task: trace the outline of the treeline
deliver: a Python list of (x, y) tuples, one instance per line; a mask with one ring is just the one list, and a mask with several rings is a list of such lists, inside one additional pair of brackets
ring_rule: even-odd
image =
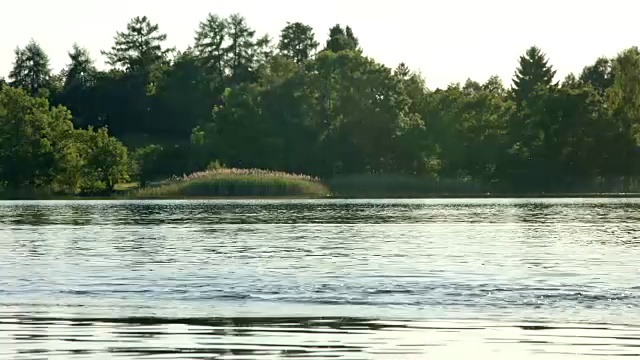
[(70, 192), (111, 191), (116, 183), (131, 179), (146, 182), (206, 169), (212, 163), (241, 168), (259, 168), (331, 178), (357, 174), (414, 176), (471, 185), (482, 191), (560, 191), (629, 190), (640, 169), (640, 51), (636, 46), (622, 51), (614, 58), (600, 58), (580, 72), (557, 83), (552, 65), (540, 49), (532, 46), (519, 58), (512, 85), (505, 86), (497, 76), (481, 83), (472, 80), (431, 91), (420, 75), (402, 64), (392, 69), (365, 56), (351, 27), (338, 25), (330, 29), (326, 43), (318, 43), (313, 28), (301, 23), (288, 23), (276, 40), (257, 34), (240, 14), (225, 18), (210, 14), (195, 29), (193, 44), (182, 52), (165, 46), (166, 35), (148, 17), (136, 17), (115, 37), (113, 46), (103, 52), (110, 69), (98, 71), (90, 54), (77, 44), (70, 50), (68, 65), (59, 73), (52, 73), (45, 51), (35, 40), (15, 50), (15, 62), (0, 96), (0, 179), (6, 187), (51, 186)]

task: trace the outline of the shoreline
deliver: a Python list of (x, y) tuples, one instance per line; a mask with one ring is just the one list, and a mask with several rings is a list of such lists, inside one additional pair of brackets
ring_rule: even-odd
[(80, 201), (84, 200), (91, 201), (127, 201), (136, 200), (143, 201), (190, 200), (305, 200), (378, 200), (391, 199), (406, 200), (429, 199), (529, 199), (586, 198), (614, 198), (627, 199), (640, 198), (640, 193), (526, 193), (484, 194), (462, 193), (458, 194), (452, 193), (439, 193), (437, 194), (403, 195), (396, 195), (392, 194), (386, 195), (341, 196), (339, 195), (317, 196), (210, 196), (146, 197), (127, 196), (122, 194), (116, 194), (112, 196), (58, 196), (36, 197), (0, 197), (0, 201)]

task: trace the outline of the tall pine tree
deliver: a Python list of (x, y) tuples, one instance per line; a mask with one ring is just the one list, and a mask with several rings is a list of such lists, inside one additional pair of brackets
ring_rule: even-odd
[(15, 60), (12, 69), (9, 74), (10, 83), (12, 86), (22, 88), (32, 95), (36, 95), (41, 89), (45, 89), (51, 85), (51, 71), (48, 56), (43, 49), (35, 40), (31, 40), (24, 48), (16, 48), (15, 53)]
[(107, 63), (114, 67), (123, 69), (129, 72), (147, 71), (153, 66), (166, 61), (169, 53), (173, 52), (173, 48), (163, 48), (163, 43), (167, 40), (167, 35), (160, 32), (158, 24), (153, 24), (146, 16), (133, 18), (128, 24), (126, 32), (118, 32), (114, 38), (114, 44), (110, 51), (101, 51), (107, 58)]
[(520, 57), (519, 62), (519, 66), (516, 71), (514, 76), (512, 89), (514, 97), (518, 102), (525, 101), (533, 94), (538, 87), (548, 88), (554, 86), (553, 80), (555, 76), (556, 72), (548, 62), (545, 54), (537, 47), (534, 46), (527, 50), (525, 54)]

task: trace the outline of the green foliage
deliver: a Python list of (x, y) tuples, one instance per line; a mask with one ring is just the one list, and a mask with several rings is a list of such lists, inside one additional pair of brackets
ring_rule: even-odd
[(29, 188), (46, 187), (51, 185), (55, 178), (58, 157), (64, 157), (67, 139), (70, 135), (72, 128), (69, 113), (60, 108), (50, 109), (46, 99), (30, 97), (23, 89), (16, 89), (4, 86), (0, 92), (0, 182), (7, 188), (16, 189), (24, 187)]
[(47, 89), (51, 84), (51, 71), (48, 56), (43, 49), (35, 40), (31, 40), (24, 48), (17, 47), (14, 52), (15, 58), (12, 69), (9, 74), (9, 78), (12, 86), (22, 88), (29, 92), (32, 95), (36, 95), (42, 90)]
[(87, 49), (79, 46), (78, 44), (73, 44), (72, 50), (68, 54), (70, 62), (63, 71), (64, 79), (64, 89), (67, 90), (77, 87), (84, 89), (88, 89), (95, 83), (97, 71), (94, 61), (91, 57)]
[(555, 70), (539, 47), (528, 48), (518, 61), (512, 84), (505, 85), (495, 76), (482, 83), (470, 79), (462, 84), (452, 84), (443, 89), (428, 90), (423, 77), (404, 62), (392, 69), (363, 54), (358, 39), (349, 26), (336, 25), (330, 29), (328, 39), (320, 51), (312, 27), (298, 22), (287, 23), (276, 42), (267, 35), (260, 36), (240, 14), (221, 17), (210, 13), (195, 29), (194, 44), (178, 54), (164, 45), (167, 38), (147, 17), (132, 18), (125, 31), (116, 33), (112, 50), (103, 52), (111, 69), (99, 72), (88, 52), (77, 44), (71, 49), (67, 66), (60, 73), (52, 74), (45, 51), (34, 41), (16, 51), (14, 66), (0, 96), (0, 190), (81, 193), (111, 192), (120, 181), (137, 180), (145, 187), (157, 181), (209, 169), (209, 177), (176, 182), (148, 190), (161, 196), (246, 194), (320, 194), (325, 190), (289, 190), (290, 181), (263, 174), (244, 174), (224, 168), (258, 168), (287, 173), (302, 173), (329, 180), (335, 194), (358, 195), (423, 196), (428, 193), (506, 192), (510, 193), (631, 190), (640, 174), (640, 50), (634, 46), (611, 58), (598, 58), (576, 75), (570, 74), (558, 85)]
[(404, 198), (427, 197), (435, 194), (440, 195), (455, 194), (470, 195), (481, 194), (485, 192), (481, 183), (475, 182), (470, 179), (442, 180), (439, 179), (405, 175), (386, 175), (354, 174), (353, 175), (339, 176), (332, 178), (327, 181), (327, 185), (334, 196), (351, 198)]
[(516, 72), (513, 80), (514, 84), (513, 91), (515, 98), (518, 102), (526, 101), (539, 88), (547, 89), (553, 86), (553, 79), (556, 73), (549, 64), (545, 54), (538, 47), (534, 46), (527, 50), (525, 54), (519, 58), (519, 66)]
[(583, 70), (580, 76), (580, 81), (596, 90), (600, 95), (604, 95), (607, 89), (611, 88), (614, 82), (614, 75), (612, 71), (610, 59), (601, 57), (592, 65), (586, 66)]
[(252, 80), (252, 71), (255, 70), (255, 61), (256, 57), (255, 48), (255, 31), (248, 26), (244, 17), (238, 14), (233, 14), (227, 19), (228, 29), (227, 35), (228, 37), (228, 45), (225, 50), (226, 54), (226, 66), (229, 72), (231, 83), (239, 83)]
[(288, 22), (286, 27), (282, 29), (278, 46), (279, 53), (292, 60), (297, 64), (301, 64), (309, 60), (315, 52), (319, 44), (315, 39), (315, 35), (313, 31), (312, 27), (299, 22), (291, 23)]
[(150, 145), (137, 149), (133, 154), (134, 173), (137, 175), (141, 186), (145, 186), (152, 180), (156, 174), (158, 164), (163, 148), (158, 145)]
[(353, 33), (352, 29), (348, 26), (345, 27), (347, 28), (343, 28), (338, 24), (330, 29), (329, 34), (329, 38), (326, 43), (325, 50), (330, 51), (335, 53), (343, 51), (354, 51), (359, 50), (359, 41)]
[(141, 17), (137, 16), (128, 23), (126, 32), (118, 32), (114, 38), (114, 44), (110, 51), (101, 51), (107, 58), (107, 63), (111, 66), (133, 72), (144, 70), (148, 70), (153, 66), (166, 61), (168, 54), (174, 50), (162, 48), (162, 43), (167, 40), (167, 35), (160, 32), (158, 24), (154, 24), (145, 16)]
[(228, 32), (228, 20), (217, 15), (209, 14), (204, 22), (201, 22), (196, 32), (194, 50), (199, 62), (205, 70), (205, 74), (214, 88), (220, 88), (224, 86), (227, 73), (226, 71), (227, 55), (226, 47)]
[[(60, 80), (61, 84), (59, 93), (55, 100), (59, 103), (63, 104), (70, 110), (74, 117), (74, 124), (83, 126), (91, 124), (90, 118), (93, 114), (92, 93), (98, 79), (98, 73), (94, 61), (87, 50), (74, 43), (72, 50), (68, 52), (69, 62), (60, 75)], [(100, 125), (95, 123), (92, 125)]]
[(61, 106), (50, 108), (46, 99), (30, 96), (23, 90), (4, 86), (0, 92), (0, 160), (0, 184), (4, 189), (32, 191), (49, 188), (56, 191), (74, 194), (79, 190), (88, 191), (106, 190), (111, 191), (118, 182), (127, 180), (128, 176), (127, 150), (117, 139), (108, 136), (106, 129), (92, 130), (78, 130), (73, 128), (69, 111)]
[(76, 136), (80, 149), (84, 155), (83, 158), (81, 191), (86, 193), (109, 192), (113, 192), (115, 185), (129, 180), (130, 163), (128, 157), (127, 148), (118, 140), (109, 136), (106, 128), (102, 128), (95, 130), (90, 126), (89, 129), (78, 131)]
[(193, 128), (209, 122), (215, 98), (220, 96), (220, 89), (209, 86), (214, 84), (213, 80), (207, 76), (208, 72), (206, 67), (201, 66), (197, 58), (191, 52), (186, 52), (177, 56), (173, 61), (172, 66), (163, 73), (162, 77), (158, 80), (155, 94), (151, 98), (151, 123), (147, 129), (142, 129), (142, 133), (154, 133), (160, 136), (168, 136), (172, 141), (179, 137), (186, 138)]

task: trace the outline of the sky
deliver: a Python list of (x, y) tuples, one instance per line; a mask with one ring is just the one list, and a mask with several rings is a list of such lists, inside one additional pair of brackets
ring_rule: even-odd
[(637, 0), (481, 0), (368, 0), (324, 0), (315, 2), (300, 0), (183, 0), (179, 1), (159, 0), (22, 0), (18, 1), (4, 0), (0, 30), (0, 76), (6, 76), (11, 68), (16, 46), (23, 46), (31, 39), (36, 39), (50, 56), (52, 69), (57, 72), (68, 62), (67, 53), (74, 42), (87, 48), (100, 65), (104, 62), (99, 50), (110, 49), (116, 31), (123, 31), (131, 17), (146, 15), (168, 35), (167, 44), (182, 50), (192, 43), (195, 28), (210, 13), (226, 16), (232, 13), (240, 13), (259, 34), (267, 33), (275, 38), (288, 21), (306, 23), (314, 28), (318, 41), (324, 44), (330, 27), (338, 23), (351, 26), (365, 53), (392, 68), (403, 61), (412, 69), (421, 72), (429, 88), (446, 87), (449, 83), (463, 82), (469, 78), (483, 83), (492, 75), (499, 75), (509, 86), (519, 58), (531, 45), (539, 46), (548, 56), (560, 80), (570, 72), (578, 73), (601, 56), (611, 57), (626, 48), (640, 44), (640, 30), (637, 26), (637, 15), (640, 5)]

